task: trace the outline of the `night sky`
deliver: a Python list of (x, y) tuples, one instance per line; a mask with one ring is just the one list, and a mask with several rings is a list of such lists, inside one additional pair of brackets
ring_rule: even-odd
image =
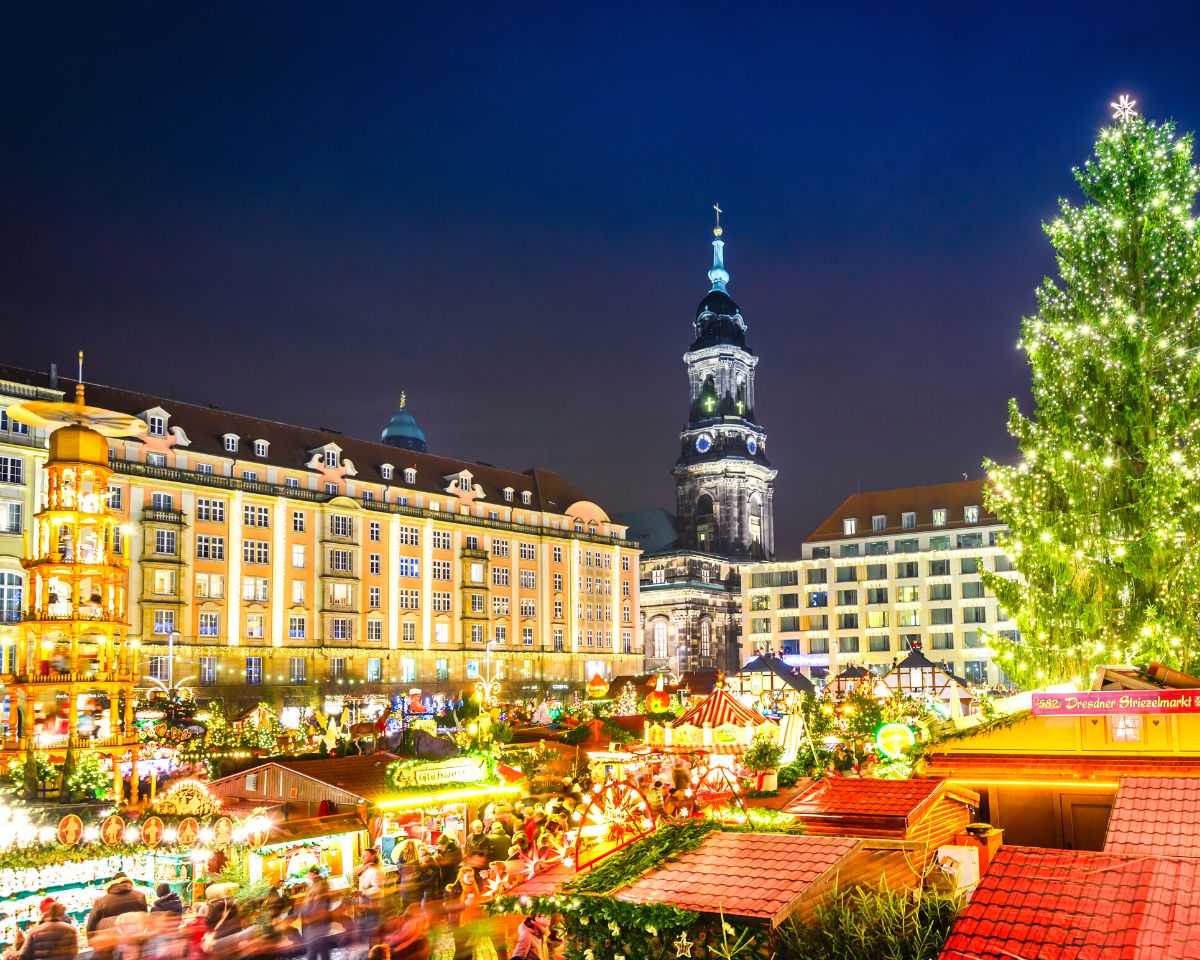
[(6, 11), (0, 156), (0, 361), (44, 367), (88, 351), (87, 378), (312, 426), (377, 437), (405, 388), (433, 452), (523, 469), (535, 464), (562, 472), (610, 510), (674, 504), (670, 473), (687, 407), (683, 355), (711, 259), (711, 204), (723, 205), (731, 286), (759, 355), (758, 411), (778, 473), (775, 503), (779, 554), (795, 555), (804, 536), (852, 491), (980, 476), (982, 456), (1012, 457), (1004, 422), (1008, 396), (1028, 397), (1026, 366), (1015, 348), (1019, 319), (1053, 260), (1040, 226), (1061, 194), (1076, 196), (1069, 168), (1084, 161), (1117, 93), (1130, 92), (1148, 114), (1200, 127), (1197, 4), (844, 4), (787, 12), (728, 2), (714, 5), (437, 4), (339, 5), (337, 16), (290, 4), (91, 4), (52, 20)]

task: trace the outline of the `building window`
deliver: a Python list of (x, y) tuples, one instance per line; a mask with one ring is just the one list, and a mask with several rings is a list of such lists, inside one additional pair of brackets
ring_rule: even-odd
[(349, 550), (331, 549), (329, 552), (329, 566), (332, 571), (347, 573), (352, 572), (352, 555)]
[(966, 533), (964, 534), (958, 534), (956, 538), (956, 544), (958, 549), (977, 549), (983, 547), (983, 533)]
[(369, 606), (373, 609), (379, 609), (381, 605), (381, 588), (377, 586), (371, 586), (368, 593), (369, 599)]
[[(953, 623), (953, 609), (950, 607), (937, 607), (930, 609), (930, 624), (940, 626), (949, 625)], [(948, 594), (949, 588), (949, 584), (939, 586), (945, 586)], [(939, 599), (950, 599), (947, 597)]]
[(225, 522), (225, 501), (206, 498), (197, 498), (196, 503), (196, 514), (197, 520), (221, 523)]
[(257, 614), (250, 614), (246, 616), (246, 625), (245, 627), (246, 637), (252, 639), (262, 639), (264, 634), (264, 616)]
[(292, 549), (292, 568), (304, 568), (306, 563), (306, 547), (302, 544), (293, 544)]
[(666, 659), (668, 655), (668, 626), (665, 620), (660, 619), (653, 622), (653, 657), (656, 659)]
[(201, 475), (211, 475), (215, 472), (212, 463), (198, 463), (196, 466), (197, 473)]
[(405, 683), (413, 683), (416, 679), (416, 660), (413, 658), (405, 657), (400, 660), (401, 667), (400, 674), (400, 682)]
[(217, 670), (217, 658), (214, 656), (201, 656), (199, 660), (199, 683), (202, 685), (214, 685), (216, 682)]
[(977, 574), (979, 571), (979, 563), (978, 558), (973, 557), (960, 558), (960, 573), (964, 575)]
[(268, 442), (261, 440), (257, 440), (254, 444), (254, 449), (255, 455), (261, 458), (265, 458), (267, 456), (268, 446)]
[(964, 513), (963, 517), (965, 523), (979, 523), (979, 507), (975, 505), (964, 506)]
[(367, 682), (380, 682), (382, 679), (382, 658), (374, 657), (376, 658), (368, 658), (367, 663)]
[(175, 571), (169, 570), (154, 570), (152, 578), (152, 592), (161, 595), (174, 595), (176, 592), (176, 576)]
[(291, 657), (289, 660), (289, 682), (294, 685), (299, 684), (305, 684), (307, 681), (307, 660), (303, 657)]
[(982, 606), (965, 606), (962, 608), (963, 616), (963, 623), (970, 624), (981, 624), (986, 623), (986, 607)]
[(304, 639), (306, 636), (306, 617), (302, 615), (289, 616), (289, 639)]
[(173, 556), (177, 554), (177, 537), (175, 531), (165, 530), (155, 530), (155, 553), (162, 555), (169, 555)]
[(238, 449), (239, 438), (235, 435), (231, 434), (226, 434), (224, 437), (224, 449), (229, 452), (236, 452)]
[(249, 564), (266, 564), (270, 563), (269, 552), (270, 543), (266, 541), (246, 540), (243, 543), (243, 562)]
[(305, 602), (305, 582), (302, 580), (292, 580), (292, 605), (303, 605)]
[(328, 449), (324, 453), (324, 463), (326, 467), (338, 467), (338, 454), (336, 450)]
[(342, 641), (348, 641), (352, 639), (352, 621), (348, 618), (333, 618), (331, 622), (331, 633), (332, 639)]
[(332, 515), (330, 518), (330, 531), (331, 535), (342, 538), (349, 538), (353, 536), (353, 523), (351, 517), (343, 515)]
[(888, 555), (888, 541), (873, 541), (868, 543), (866, 552), (868, 556), (873, 556)]
[(835, 582), (840, 583), (846, 583), (857, 582), (858, 578), (858, 567), (851, 565), (849, 566), (840, 566), (836, 568)]
[(947, 521), (947, 512), (946, 508), (935, 508), (932, 512), (932, 522), (934, 526), (945, 526)]
[(857, 518), (843, 518), (843, 535), (857, 535)]
[(401, 624), (402, 641), (406, 643), (416, 643), (416, 623), (407, 621)]
[(154, 436), (161, 436), (165, 435), (165, 420), (162, 416), (154, 415), (148, 418), (148, 434)]
[(329, 667), (329, 675), (331, 679), (342, 679), (345, 675), (345, 658), (339, 657), (330, 658)]
[(709, 659), (713, 656), (712, 649), (712, 625), (710, 621), (704, 620), (701, 624), (700, 633), (699, 656), (703, 659)]
[(202, 535), (196, 535), (196, 559), (225, 560), (225, 537)]
[(404, 471), (404, 478), (406, 483), (412, 484), (416, 482), (416, 469), (409, 468)]
[[(954, 636), (952, 632), (935, 632), (931, 634), (931, 645), (933, 650), (950, 650), (954, 649)], [(935, 623), (938, 621), (930, 621)], [(939, 611), (932, 611), (936, 613)]]
[(530, 505), (532, 501), (532, 497), (531, 492), (527, 491), (522, 491), (521, 496), (521, 501), (523, 505)]
[(448, 659), (444, 658), (440, 658), (435, 661), (435, 676), (438, 681), (448, 681), (450, 676)]
[(385, 464), (381, 466), (381, 477), (385, 480), (391, 480), (393, 476), (393, 466), (389, 464)]
[(897, 579), (907, 579), (919, 577), (919, 563), (916, 561), (904, 561), (896, 564), (896, 575)]
[(198, 620), (198, 628), (199, 636), (204, 637), (218, 637), (220, 629), (220, 614), (217, 612), (200, 612)]
[(373, 642), (378, 642), (382, 641), (382, 621), (377, 619), (372, 619), (367, 621), (367, 629), (366, 640)]
[(11, 534), (20, 534), (22, 530), (22, 504), (18, 502), (0, 502), (0, 533)]
[(869, 637), (869, 651), (874, 653), (885, 652), (890, 652), (890, 638), (885, 635), (874, 635)]
[(916, 521), (916, 513), (911, 511), (902, 513), (902, 523), (901, 525), (903, 529), (915, 529), (917, 524)]
[(339, 493), (339, 488), (337, 483), (332, 481), (326, 481), (324, 484), (324, 492), (331, 495), (335, 495)]
[[(973, 684), (982, 685), (987, 684), (987, 662), (980, 660), (964, 661), (963, 666), (964, 679)], [(1141, 720), (1141, 716), (1130, 716), (1128, 717), (1111, 717), (1108, 719)]]
[(148, 659), (148, 674), (151, 680), (168, 681), (168, 656), (150, 656)]
[(372, 575), (379, 575), (381, 572), (381, 554), (369, 554), (369, 573)]
[(980, 599), (984, 597), (984, 589), (983, 584), (979, 581), (964, 581), (961, 585), (962, 599)]
[(928, 575), (931, 577), (945, 577), (950, 575), (950, 563), (949, 559), (936, 559), (928, 561)]
[(872, 532), (884, 532), (887, 528), (887, 519), (886, 515), (874, 515), (872, 518)]
[(503, 491), (503, 497), (506, 502), (512, 502), (514, 495), (514, 490), (510, 487), (506, 487)]
[(262, 657), (258, 656), (252, 656), (245, 659), (245, 681), (247, 685), (261, 685), (262, 681)]
[(381, 542), (381, 524), (377, 521), (371, 521), (369, 525), (369, 538), (371, 542)]
[(262, 506), (244, 505), (243, 516), (243, 523), (245, 526), (269, 528), (269, 508)]
[(155, 492), (151, 496), (151, 508), (155, 510), (169, 511), (173, 510), (173, 497), (171, 493)]

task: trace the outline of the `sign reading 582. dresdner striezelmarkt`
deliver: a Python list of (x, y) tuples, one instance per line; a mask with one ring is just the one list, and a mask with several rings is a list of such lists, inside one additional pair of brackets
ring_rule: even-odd
[(1121, 690), (1117, 691), (1090, 691), (1074, 693), (1036, 693), (1032, 695), (1032, 713), (1038, 716), (1087, 716), (1150, 714), (1200, 714), (1200, 690), (1153, 690), (1137, 691)]

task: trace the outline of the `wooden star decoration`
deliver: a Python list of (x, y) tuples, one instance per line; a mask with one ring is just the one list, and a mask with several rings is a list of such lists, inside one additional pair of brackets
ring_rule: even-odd
[(692, 950), (695, 944), (689, 941), (685, 929), (677, 940), (672, 943), (676, 950), (676, 957), (679, 958), (687, 957), (688, 958), (692, 957)]

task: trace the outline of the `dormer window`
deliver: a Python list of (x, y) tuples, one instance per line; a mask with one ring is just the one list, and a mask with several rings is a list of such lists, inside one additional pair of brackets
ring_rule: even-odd
[(406, 483), (412, 484), (416, 482), (416, 470), (412, 468), (409, 468), (404, 471), (404, 478)]
[(521, 500), (522, 504), (526, 505), (530, 505), (532, 500), (532, 496), (531, 492), (527, 491), (522, 491), (521, 496)]
[(324, 454), (324, 462), (327, 467), (338, 467), (338, 451), (331, 449), (327, 449)]
[(264, 458), (267, 456), (268, 448), (268, 442), (264, 440), (256, 440), (254, 443), (254, 451), (256, 456)]
[(932, 522), (934, 526), (945, 526), (947, 522), (947, 512), (946, 508), (934, 508), (932, 512)]
[(391, 480), (393, 477), (393, 466), (389, 464), (385, 464), (381, 466), (381, 475), (384, 480)]
[(965, 523), (979, 523), (979, 507), (976, 505), (964, 506), (964, 516), (963, 518)]
[(514, 489), (510, 487), (506, 487), (503, 491), (503, 497), (506, 502), (513, 502), (514, 494)]
[(236, 434), (224, 434), (224, 449), (229, 452), (235, 452), (238, 450), (239, 438)]
[(886, 515), (876, 515), (872, 517), (872, 528), (873, 532), (884, 532), (887, 528), (887, 519)]
[(857, 518), (843, 518), (843, 535), (855, 535), (857, 532)]
[(154, 436), (165, 436), (165, 418), (156, 415), (148, 417), (148, 434)]

